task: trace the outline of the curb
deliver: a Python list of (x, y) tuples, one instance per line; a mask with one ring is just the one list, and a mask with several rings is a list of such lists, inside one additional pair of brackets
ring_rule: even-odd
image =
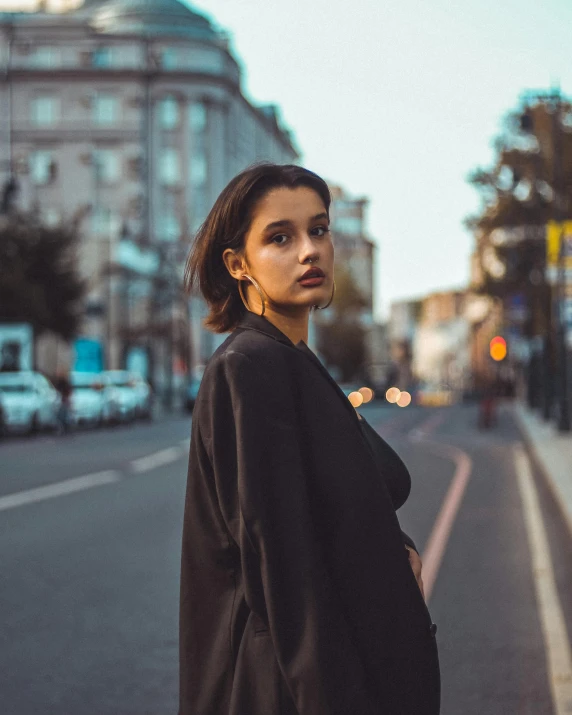
[(521, 414), (520, 409), (524, 410), (525, 408), (519, 405), (513, 405), (511, 411), (516, 422), (527, 452), (530, 459), (533, 465), (542, 476), (549, 489), (564, 523), (567, 527), (571, 538), (572, 538), (572, 504), (567, 505), (566, 500), (562, 494), (549, 469), (542, 458), (539, 454), (534, 440), (530, 435), (528, 427), (524, 421)]

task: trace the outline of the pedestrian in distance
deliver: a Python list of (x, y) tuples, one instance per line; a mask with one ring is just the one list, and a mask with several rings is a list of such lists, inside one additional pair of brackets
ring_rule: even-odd
[(71, 402), (72, 386), (67, 373), (65, 372), (60, 372), (54, 381), (54, 385), (60, 394), (61, 401), (58, 411), (58, 428), (59, 434), (66, 434), (70, 431), (71, 415)]
[(205, 324), (216, 333), (231, 332), (207, 364), (194, 408), (182, 537), (180, 612), (180, 715), (439, 715), (440, 679), (435, 630), (422, 593), (421, 563), (412, 540), (401, 531), (395, 510), (407, 500), (411, 485), (408, 471), (398, 456), (356, 411), (307, 344), (310, 310), (327, 308), (335, 297), (334, 248), (329, 226), (330, 193), (325, 182), (314, 173), (294, 165), (257, 164), (239, 175), (222, 191), (196, 237), (186, 266), (187, 287), (197, 284), (210, 310)]

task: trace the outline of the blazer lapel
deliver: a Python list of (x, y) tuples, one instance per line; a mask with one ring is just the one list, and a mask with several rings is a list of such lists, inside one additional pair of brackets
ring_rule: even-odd
[(319, 359), (307, 345), (303, 340), (295, 344), (283, 333), (275, 326), (265, 318), (248, 311), (238, 324), (236, 329), (251, 330), (262, 333), (273, 339), (298, 350), (319, 370), (324, 377), (331, 385), (334, 390), (352, 416), (356, 425), (361, 433), (361, 428), (359, 424), (359, 419), (355, 410), (341, 389), (324, 366)]
[(338, 396), (342, 401), (346, 409), (350, 412), (358, 427), (361, 431), (359, 424), (359, 419), (355, 410), (355, 409), (339, 386), (319, 359), (303, 340), (294, 346), (303, 354), (319, 369), (322, 374), (328, 381), (336, 392)]

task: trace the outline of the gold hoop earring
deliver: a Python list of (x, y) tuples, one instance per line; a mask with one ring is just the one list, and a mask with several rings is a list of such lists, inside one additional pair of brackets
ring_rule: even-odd
[[(263, 293), (259, 285), (251, 276), (247, 274), (243, 274), (242, 277), (248, 280), (254, 286), (260, 297), (262, 306), (262, 310), (260, 314), (256, 314), (261, 317), (264, 316), (266, 308), (266, 301)], [(241, 298), (244, 305), (248, 311), (252, 312), (247, 302), (243, 292), (242, 284), (242, 280), (238, 280), (238, 290)]]
[(320, 307), (320, 306), (315, 305), (314, 308), (318, 310), (323, 310), (329, 307), (334, 299), (336, 288), (335, 280), (334, 279), (333, 284), (332, 292), (328, 303), (325, 305)]

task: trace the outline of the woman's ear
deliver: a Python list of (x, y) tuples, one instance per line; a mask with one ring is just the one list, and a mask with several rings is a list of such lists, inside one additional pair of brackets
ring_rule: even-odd
[(240, 280), (246, 269), (243, 259), (232, 249), (226, 249), (223, 253), (222, 257), (225, 265), (231, 276), (236, 280)]

